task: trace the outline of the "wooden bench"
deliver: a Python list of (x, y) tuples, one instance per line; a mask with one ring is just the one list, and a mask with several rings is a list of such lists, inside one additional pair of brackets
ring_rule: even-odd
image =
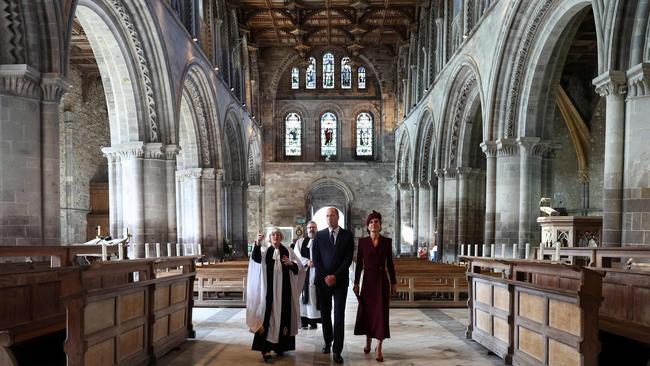
[(398, 258), (394, 260), (397, 281), (397, 295), (391, 299), (391, 307), (397, 308), (410, 307), (465, 307), (468, 294), (465, 266), (435, 263), (423, 259), (407, 258)]
[[(494, 259), (474, 257), (464, 257), (468, 262), (468, 276), (470, 283), (470, 322), (467, 335), (504, 359), (507, 364), (530, 365), (564, 364), (571, 365), (597, 365), (600, 348), (598, 337), (598, 311), (601, 302), (602, 274), (594, 270), (577, 266), (539, 261)], [(502, 274), (503, 278), (486, 275), (494, 272)]]
[(234, 263), (229, 262), (206, 266), (197, 267), (197, 275), (193, 288), (195, 295), (195, 306), (206, 306), (245, 307), (246, 301), (246, 285), (248, 266), (248, 262), (238, 261)]

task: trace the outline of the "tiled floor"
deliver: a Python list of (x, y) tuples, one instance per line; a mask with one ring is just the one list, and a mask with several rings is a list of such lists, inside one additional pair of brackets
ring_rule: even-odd
[[(391, 309), (390, 316), (391, 338), (384, 341), (384, 365), (438, 365), (442, 366), (463, 365), (504, 365), (500, 358), (488, 354), (487, 350), (473, 341), (465, 339), (465, 331), (468, 320), (467, 309)], [(245, 323), (245, 309), (219, 308), (194, 308), (194, 325), (197, 335), (196, 339), (188, 340), (180, 349), (171, 352), (161, 359), (158, 365), (169, 366), (179, 366), (198, 365), (204, 366), (229, 365), (264, 365), (259, 352), (251, 351), (252, 334), (248, 332)], [(318, 330), (301, 330), (296, 338), (296, 351), (287, 353), (282, 357), (274, 360), (274, 365), (332, 365), (331, 355), (325, 355), (320, 352), (323, 345), (320, 324)], [(353, 296), (348, 296), (346, 316), (346, 329), (344, 350), (342, 354), (346, 365), (380, 365), (375, 359), (374, 351), (367, 355), (362, 352), (366, 337), (353, 335), (353, 331), (357, 302)]]

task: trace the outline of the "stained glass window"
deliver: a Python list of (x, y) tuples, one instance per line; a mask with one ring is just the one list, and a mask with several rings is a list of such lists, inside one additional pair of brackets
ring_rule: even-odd
[(332, 53), (326, 53), (323, 57), (323, 88), (330, 89), (334, 88), (334, 57)]
[(299, 89), (299, 71), (298, 67), (294, 67), (292, 68), (291, 77), (291, 81), (292, 89)]
[(373, 124), (372, 117), (369, 113), (363, 112), (357, 116), (356, 123), (356, 156), (373, 156)]
[(366, 87), (366, 71), (364, 67), (362, 66), (360, 67), (359, 67), (357, 71), (358, 79), (358, 89), (365, 89)]
[(350, 89), (352, 86), (352, 72), (350, 64), (350, 58), (348, 57), (343, 57), (341, 61), (341, 88), (346, 89)]
[(301, 156), (301, 128), (302, 130), (301, 120), (300, 116), (296, 113), (289, 113), (285, 119), (285, 156)]
[(321, 143), (321, 156), (337, 156), (337, 142), (336, 137), (337, 133), (337, 118), (334, 114), (330, 112), (325, 112), (321, 117), (321, 131), (320, 135)]
[(306, 71), (306, 88), (309, 89), (315, 89), (316, 87), (316, 61), (314, 57), (310, 57)]

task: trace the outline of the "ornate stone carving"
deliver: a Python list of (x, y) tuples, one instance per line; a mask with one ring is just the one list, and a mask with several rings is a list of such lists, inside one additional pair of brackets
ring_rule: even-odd
[(24, 64), (26, 61), (26, 39), (23, 35), (25, 34), (24, 26), (25, 22), (23, 18), (19, 1), (0, 1), (0, 28), (3, 32), (0, 32), (0, 44), (4, 45), (0, 51), (0, 64)]
[(199, 133), (201, 154), (201, 159), (204, 166), (211, 166), (211, 161), (209, 151), (209, 147), (208, 132), (206, 110), (203, 99), (200, 94), (198, 87), (195, 82), (187, 78), (185, 82), (185, 86), (190, 96), (194, 110), (194, 115), (199, 129)]
[(497, 151), (497, 147), (495, 142), (493, 141), (485, 141), (480, 144), (480, 146), (482, 150), (486, 156), (486, 158), (492, 158), (496, 157)]
[(556, 0), (546, 0), (539, 2), (534, 12), (534, 15), (528, 23), (526, 29), (524, 36), (519, 45), (516, 58), (512, 80), (509, 88), (507, 100), (506, 115), (505, 119), (506, 123), (505, 136), (506, 138), (514, 136), (514, 123), (519, 93), (520, 86), (524, 71), (528, 58), (529, 51), (538, 28), (541, 21), (546, 14), (551, 4)]
[(628, 83), (629, 87), (628, 91), (628, 95), (632, 97), (641, 96), (645, 96), (650, 95), (650, 63), (642, 63), (635, 66), (628, 70), (626, 74), (628, 78)]
[(0, 94), (10, 94), (32, 98), (40, 98), (40, 92), (39, 83), (40, 73), (30, 66), (23, 64), (17, 65), (0, 65)]
[(146, 100), (149, 124), (149, 138), (151, 142), (157, 142), (159, 138), (158, 133), (158, 127), (155, 100), (150, 70), (137, 30), (121, 0), (108, 0), (107, 2), (114, 8), (124, 28), (129, 35), (128, 39), (135, 53), (136, 60), (141, 72), (142, 82), (145, 89)]
[(460, 128), (460, 122), (462, 118), (469, 95), (469, 92), (476, 82), (476, 77), (473, 73), (469, 78), (466, 79), (460, 92), (454, 108), (454, 113), (452, 116), (453, 120), (450, 135), (448, 162), (449, 166), (457, 166), (457, 151)]
[(512, 139), (500, 139), (496, 141), (497, 149), (497, 156), (502, 157), (512, 156), (517, 154), (519, 149), (516, 140)]
[(202, 177), (202, 173), (203, 169), (201, 168), (190, 168), (192, 169), (187, 169), (176, 171), (176, 177), (178, 181), (182, 181), (192, 179), (199, 179)]
[(202, 173), (201, 178), (207, 180), (214, 180), (216, 176), (214, 168), (204, 168), (203, 170), (202, 168)]
[(71, 85), (69, 82), (57, 74), (48, 73), (42, 75), (41, 83), (41, 87), (43, 94), (43, 100), (48, 102), (59, 103), (64, 94), (70, 89)]
[(432, 145), (433, 131), (433, 123), (429, 122), (427, 126), (424, 136), (423, 143), (421, 163), (420, 170), (420, 180), (425, 181), (429, 179), (429, 170), (431, 149)]
[(164, 149), (162, 143), (146, 143), (144, 146), (144, 157), (148, 159), (162, 159), (166, 156), (165, 155)]
[(627, 82), (625, 74), (621, 71), (612, 70), (605, 73), (599, 76), (592, 81), (595, 86), (596, 92), (601, 96), (605, 97), (609, 95), (624, 95), (627, 91)]
[(453, 179), (457, 177), (458, 172), (457, 168), (454, 167), (444, 168), (444, 177), (446, 178)]
[(170, 144), (169, 145), (165, 145), (164, 150), (166, 160), (175, 160), (177, 156), (181, 149), (181, 148), (176, 145)]

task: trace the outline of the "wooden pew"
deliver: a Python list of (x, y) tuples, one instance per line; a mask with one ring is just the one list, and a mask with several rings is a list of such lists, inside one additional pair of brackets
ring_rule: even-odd
[[(644, 248), (632, 247), (598, 247), (594, 248), (578, 247), (560, 247), (560, 256), (566, 258), (572, 262), (575, 257), (579, 257), (588, 258), (589, 267), (610, 268), (614, 265), (613, 259), (632, 259), (650, 260), (650, 250)], [(545, 258), (553, 258), (557, 249), (550, 247), (545, 247), (541, 249)], [(623, 267), (623, 264), (618, 265)]]
[[(192, 284), (196, 273), (194, 262), (198, 257), (172, 257), (164, 258), (100, 262), (71, 273), (64, 280), (62, 289), (68, 316), (67, 328), (68, 336), (64, 346), (69, 366), (92, 365), (140, 365), (153, 363), (165, 353), (181, 344), (187, 337), (195, 337), (192, 325)], [(114, 278), (130, 278), (126, 283), (114, 282)]]
[[(468, 278), (470, 282), (470, 322), (467, 335), (503, 358), (507, 364), (526, 365), (568, 364), (573, 365), (597, 365), (600, 348), (598, 337), (598, 311), (601, 301), (602, 273), (584, 267), (539, 261), (494, 259), (473, 257), (464, 257), (468, 262)], [(502, 279), (487, 275), (486, 272), (502, 273)]]
[(468, 294), (467, 283), (464, 266), (453, 265), (440, 263), (433, 263), (424, 259), (406, 258), (396, 258), (394, 261), (397, 280), (397, 295), (392, 297), (390, 305), (395, 308), (414, 307), (465, 307)]
[[(16, 257), (20, 258), (29, 257), (35, 258), (42, 257), (50, 257), (50, 262), (49, 267), (53, 268), (56, 267), (75, 266), (75, 257), (87, 255), (102, 255), (102, 245), (63, 245), (59, 246), (51, 245), (23, 245), (21, 246), (0, 246), (0, 258), (7, 258)], [(117, 246), (107, 246), (107, 251), (108, 255), (117, 253)], [(1, 263), (0, 272), (3, 266), (6, 268), (13, 266), (5, 263)]]
[(246, 303), (246, 286), (248, 266), (248, 260), (236, 260), (234, 261), (229, 261), (197, 266), (197, 274), (193, 289), (195, 294), (195, 306), (238, 307), (245, 307)]

